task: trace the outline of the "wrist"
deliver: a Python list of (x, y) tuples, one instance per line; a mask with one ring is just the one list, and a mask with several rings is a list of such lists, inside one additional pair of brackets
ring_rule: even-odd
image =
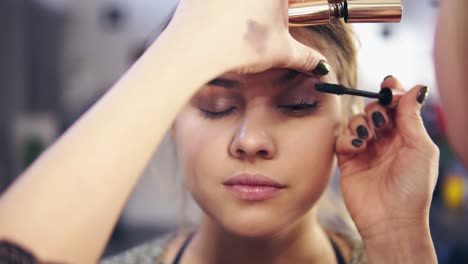
[(437, 263), (437, 260), (430, 232), (429, 225), (427, 220), (419, 221), (407, 220), (409, 221), (400, 221), (392, 223), (383, 224), (379, 226), (363, 232), (362, 236), (367, 255), (370, 263)]

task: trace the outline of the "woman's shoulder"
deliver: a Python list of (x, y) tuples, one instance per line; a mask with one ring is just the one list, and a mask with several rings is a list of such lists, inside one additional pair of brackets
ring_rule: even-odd
[[(100, 262), (102, 264), (133, 263), (152, 264), (166, 264), (170, 262), (169, 260), (174, 258), (178, 250), (190, 233), (190, 232), (173, 231), (137, 246), (114, 256), (105, 259)], [(335, 243), (347, 264), (368, 264), (363, 244), (359, 240), (345, 234), (333, 231), (327, 230), (327, 233), (331, 240)]]
[(326, 230), (327, 233), (332, 241), (336, 244), (346, 263), (353, 264), (366, 264), (368, 263), (363, 243), (358, 239), (352, 237), (352, 236), (342, 233), (334, 231)]
[(164, 234), (149, 241), (143, 243), (130, 249), (111, 257), (103, 259), (100, 263), (103, 264), (131, 263), (154, 264), (161, 264), (166, 263), (165, 259), (167, 259), (165, 255), (168, 253), (168, 246), (172, 243), (180, 236), (180, 232), (173, 231)]

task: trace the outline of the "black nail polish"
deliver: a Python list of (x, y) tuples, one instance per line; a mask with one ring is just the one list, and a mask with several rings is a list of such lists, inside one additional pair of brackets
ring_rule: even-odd
[(394, 75), (389, 75), (385, 77), (384, 80), (384, 81), (388, 79), (388, 78), (392, 78), (393, 76)]
[(428, 88), (429, 87), (425, 86), (423, 87), (422, 87), (418, 93), (417, 97), (417, 101), (418, 103), (423, 104), (427, 97), (428, 93)]
[(364, 142), (363, 140), (359, 139), (353, 139), (352, 141), (352, 145), (357, 148), (359, 148)]
[(376, 111), (372, 113), (372, 118), (374, 125), (378, 128), (383, 127), (385, 123), (385, 119), (381, 112), (377, 111)]
[(358, 137), (362, 139), (366, 139), (368, 136), (368, 131), (366, 127), (362, 125), (359, 125), (356, 130)]
[(327, 75), (330, 71), (330, 65), (326, 62), (323, 60), (321, 60), (316, 67), (312, 72), (312, 73), (320, 76), (324, 76)]

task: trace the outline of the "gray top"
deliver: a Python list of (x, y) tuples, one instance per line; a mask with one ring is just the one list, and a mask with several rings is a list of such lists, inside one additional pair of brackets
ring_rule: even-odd
[[(100, 262), (100, 264), (150, 264), (168, 264), (163, 262), (162, 256), (168, 243), (180, 233), (176, 232), (171, 232), (155, 239), (151, 240), (117, 255), (105, 259)], [(351, 250), (349, 258), (345, 262), (352, 264), (367, 264), (367, 257), (366, 259), (364, 248), (361, 242), (356, 241), (342, 234), (334, 233), (346, 242)]]
[(99, 263), (104, 264), (130, 264), (134, 263), (143, 264), (163, 264), (162, 260), (161, 258), (164, 252), (166, 246), (168, 242), (176, 236), (176, 233), (170, 233), (144, 243), (121, 253), (117, 255), (104, 259)]

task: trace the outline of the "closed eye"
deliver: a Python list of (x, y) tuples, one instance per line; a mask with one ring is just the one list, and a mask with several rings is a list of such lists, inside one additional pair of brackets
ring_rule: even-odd
[[(288, 104), (277, 106), (282, 112), (289, 115), (298, 116), (303, 116), (308, 114), (314, 111), (319, 107), (319, 101), (308, 102), (302, 99), (299, 103), (287, 105)], [(237, 107), (235, 106), (222, 111), (212, 111), (199, 108), (203, 116), (204, 117), (210, 119), (218, 119), (229, 116), (237, 111)]]
[(311, 102), (301, 101), (300, 103), (288, 105), (282, 105), (278, 106), (278, 108), (287, 114), (300, 115), (307, 114), (315, 110), (319, 107), (319, 103), (320, 102), (316, 101)]
[(210, 111), (202, 109), (200, 109), (202, 114), (205, 118), (213, 119), (220, 118), (227, 116), (235, 112), (236, 111), (236, 107), (232, 107), (228, 109), (223, 111)]

